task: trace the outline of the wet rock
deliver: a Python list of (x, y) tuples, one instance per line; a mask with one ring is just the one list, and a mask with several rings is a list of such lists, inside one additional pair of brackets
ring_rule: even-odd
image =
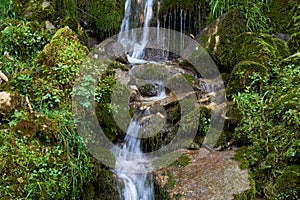
[(192, 151), (186, 151), (183, 153), (190, 156), (190, 163), (184, 167), (166, 167), (155, 172), (155, 182), (160, 191), (168, 194), (168, 198), (173, 199), (180, 196), (182, 200), (194, 199), (201, 200), (213, 199), (224, 200), (228, 200), (233, 199), (233, 194), (241, 193), (250, 189), (247, 171), (239, 169), (239, 163), (231, 158), (235, 155), (235, 151), (210, 152), (202, 148), (200, 150)]
[(113, 61), (118, 61), (124, 64), (129, 64), (129, 62), (126, 55), (125, 51), (121, 43), (119, 43), (113, 40), (109, 40), (106, 44), (105, 42), (105, 51), (108, 57)]
[(150, 97), (157, 96), (158, 92), (158, 85), (147, 83), (149, 84), (146, 84), (142, 86), (141, 85), (138, 89), (140, 93), (143, 97)]

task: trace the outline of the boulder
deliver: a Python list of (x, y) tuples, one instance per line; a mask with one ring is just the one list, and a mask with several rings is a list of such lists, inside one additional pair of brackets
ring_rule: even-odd
[(221, 71), (230, 71), (232, 68), (232, 55), (229, 49), (232, 49), (233, 41), (236, 37), (240, 35), (241, 33), (246, 32), (246, 18), (239, 9), (235, 9), (223, 15), (216, 20), (210, 25), (203, 30), (201, 38), (202, 44), (208, 51), (216, 61), (222, 65)]
[(212, 152), (208, 152), (206, 149), (202, 148), (199, 150), (192, 151), (186, 150), (183, 154), (190, 156), (190, 163), (186, 166), (171, 166), (163, 168), (155, 172), (154, 178), (155, 182), (155, 186), (157, 193), (155, 198), (159, 199), (162, 197), (165, 199), (178, 199), (179, 197), (183, 200), (206, 199), (210, 199), (227, 200), (234, 199), (234, 194), (242, 193), (250, 189), (250, 185), (247, 171), (239, 169), (239, 163), (231, 158), (235, 155), (235, 151)]

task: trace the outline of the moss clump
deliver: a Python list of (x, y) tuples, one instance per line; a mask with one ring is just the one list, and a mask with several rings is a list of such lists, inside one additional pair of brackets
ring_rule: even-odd
[(191, 160), (189, 156), (184, 154), (182, 155), (169, 166), (172, 167), (176, 167), (181, 168), (187, 166), (190, 162)]
[[(26, 198), (31, 199), (81, 199), (82, 189), (83, 185), (91, 180), (91, 171), (92, 165), (87, 151), (79, 136), (75, 132), (75, 127), (74, 122), (70, 119), (72, 115), (64, 113), (61, 111), (48, 113), (50, 115), (40, 116), (41, 112), (37, 116), (29, 115), (22, 111), (21, 116), (15, 113), (15, 117), (9, 125), (13, 127), (5, 131), (0, 130), (0, 162), (1, 168), (0, 173), (1, 177), (0, 186), (1, 199), (22, 199)], [(26, 134), (35, 134), (29, 136)], [(13, 124), (17, 121), (16, 126)], [(55, 137), (55, 139), (49, 137)]]
[(269, 23), (271, 28), (271, 32), (276, 34), (279, 33), (285, 33), (290, 34), (291, 26), (290, 21), (294, 13), (292, 12), (291, 11), (296, 1), (286, 0), (272, 0), (270, 5), (268, 9), (266, 8), (264, 9), (263, 14), (267, 17), (269, 18)]
[(289, 39), (287, 44), (288, 44), (289, 47), (291, 52), (294, 53), (296, 53), (300, 51), (300, 32), (299, 32), (292, 34), (290, 39)]
[[(289, 52), (287, 45), (271, 37), (270, 35), (266, 34), (244, 33), (237, 37), (234, 41), (234, 46), (232, 52), (234, 55), (232, 63), (248, 60), (249, 61), (254, 61), (267, 67), (273, 67), (277, 65), (282, 58), (286, 56)], [(280, 50), (278, 48), (284, 48)]]
[(276, 181), (274, 185), (270, 185), (267, 190), (267, 194), (268, 198), (278, 200), (286, 199), (293, 200), (299, 199), (300, 195), (300, 166), (298, 165), (293, 165), (287, 167), (282, 171), (280, 176), (276, 179)]
[(204, 45), (216, 61), (221, 65), (220, 68), (221, 71), (231, 71), (232, 67), (232, 62), (233, 58), (230, 51), (233, 47), (234, 43), (234, 39), (239, 35), (247, 30), (246, 27), (246, 19), (242, 13), (238, 8), (227, 13), (218, 20), (215, 25), (205, 30), (203, 41), (208, 41)]
[(15, 126), (14, 129), (15, 132), (25, 136), (28, 137), (34, 138), (38, 138), (42, 141), (52, 142), (56, 141), (57, 137), (58, 132), (59, 134), (59, 126), (57, 122), (44, 116), (37, 116), (31, 115), (29, 118), (18, 121)]
[(79, 68), (83, 60), (86, 56), (88, 52), (87, 48), (81, 44), (75, 33), (68, 27), (66, 27), (58, 30), (50, 42), (44, 47), (43, 51), (39, 54), (35, 60), (35, 66), (33, 74), (34, 78), (33, 82), (32, 91), (33, 96), (35, 96), (35, 100), (39, 102), (44, 102), (49, 105), (47, 106), (54, 107), (70, 101), (71, 97), (70, 95), (75, 79), (78, 74)]
[(232, 94), (237, 93), (237, 92), (246, 90), (249, 87), (257, 91), (260, 91), (262, 86), (264, 86), (266, 82), (267, 83), (269, 76), (269, 72), (268, 68), (263, 65), (256, 62), (250, 61), (243, 61), (235, 65), (235, 66), (231, 74), (228, 85), (227, 90), (227, 94)]
[(33, 29), (26, 24), (23, 23), (15, 26), (8, 26), (3, 30), (1, 31), (0, 38), (0, 49), (2, 56), (6, 50), (10, 55), (14, 56), (18, 56), (19, 58), (26, 59), (30, 59), (36, 55), (43, 48), (47, 41), (43, 34), (42, 34), (37, 31), (31, 30)]

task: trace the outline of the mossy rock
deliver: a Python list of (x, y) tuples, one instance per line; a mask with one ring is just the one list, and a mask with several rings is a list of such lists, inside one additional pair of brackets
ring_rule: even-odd
[(96, 168), (93, 173), (94, 179), (94, 180), (92, 183), (95, 195), (93, 199), (96, 200), (117, 200), (119, 199), (119, 195), (116, 189), (116, 178), (113, 176), (115, 176), (109, 169), (102, 167), (96, 167)]
[(205, 29), (202, 38), (203, 44), (208, 51), (213, 57), (220, 65), (220, 71), (231, 71), (233, 66), (232, 65), (233, 56), (230, 51), (233, 47), (234, 43), (234, 39), (247, 30), (246, 25), (246, 21), (245, 17), (239, 9), (234, 9), (217, 19), (215, 23)]
[(20, 24), (16, 25), (8, 26), (3, 30), (1, 31), (0, 36), (0, 51), (3, 56), (4, 52), (5, 51), (6, 51), (12, 56), (16, 56), (20, 58), (25, 60), (28, 59), (32, 59), (44, 46), (47, 42), (47, 38), (44, 33), (42, 33), (41, 29), (36, 30), (36, 29), (30, 26), (29, 27), (29, 23), (25, 24), (24, 22), (20, 22)]
[(272, 38), (272, 41), (279, 52), (279, 54), (281, 58), (285, 58), (289, 56), (291, 53), (290, 49), (287, 42), (281, 39), (274, 37), (276, 38)]
[(267, 194), (268, 198), (273, 199), (279, 200), (283, 199), (294, 200), (299, 199), (300, 195), (300, 166), (298, 165), (294, 165), (286, 167), (283, 171), (282, 171), (280, 176), (276, 179), (275, 184), (267, 188)]
[(34, 65), (35, 65), (33, 77), (34, 77), (32, 91), (33, 95), (37, 101), (41, 101), (49, 104), (48, 99), (53, 104), (52, 106), (62, 105), (64, 102), (69, 102), (71, 98), (70, 94), (76, 77), (78, 73), (83, 60), (87, 57), (88, 49), (82, 45), (77, 36), (75, 32), (68, 27), (64, 27), (66, 28), (59, 29), (53, 37), (51, 41), (44, 47), (43, 51), (39, 54), (35, 60)]
[[(247, 60), (256, 62), (269, 68), (277, 65), (281, 59), (287, 55), (289, 51), (286, 45), (277, 39), (272, 38), (269, 34), (259, 34), (247, 32), (242, 34), (233, 41), (234, 43), (232, 50), (233, 55), (231, 63), (232, 64)], [(278, 48), (284, 48), (280, 50)]]
[(292, 34), (290, 39), (288, 41), (288, 43), (287, 43), (290, 49), (291, 53), (295, 53), (300, 52), (300, 32)]
[(242, 61), (235, 65), (230, 77), (227, 89), (227, 94), (230, 95), (239, 92), (244, 91), (248, 87), (257, 91), (260, 91), (261, 89), (267, 82), (269, 78), (269, 72), (268, 68), (261, 64), (257, 62), (249, 61)]
[(57, 135), (59, 132), (59, 126), (57, 122), (44, 116), (36, 116), (32, 114), (27, 118), (29, 119), (23, 119), (17, 122), (16, 127), (15, 125), (14, 129), (17, 133), (25, 136), (28, 137), (35, 138), (33, 137), (39, 138), (40, 141), (51, 142), (52, 142), (56, 141)]

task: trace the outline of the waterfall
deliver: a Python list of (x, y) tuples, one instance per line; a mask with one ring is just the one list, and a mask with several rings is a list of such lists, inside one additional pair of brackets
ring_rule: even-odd
[(112, 149), (112, 151), (115, 155), (116, 159), (116, 165), (113, 171), (117, 177), (118, 181), (117, 186), (119, 194), (121, 199), (128, 200), (154, 200), (154, 191), (152, 179), (152, 174), (147, 172), (141, 173), (140, 171), (147, 171), (151, 170), (146, 168), (151, 166), (149, 166), (147, 158), (143, 156), (140, 144), (140, 140), (138, 135), (141, 128), (141, 126), (138, 121), (138, 119), (131, 119), (130, 123), (127, 130), (127, 134), (125, 138), (124, 143), (121, 149), (117, 148)]
[[(150, 113), (140, 111), (142, 112), (137, 113), (135, 118), (132, 118), (128, 127), (123, 144), (119, 144), (119, 148), (113, 147), (111, 150), (115, 156), (116, 160), (116, 164), (113, 171), (117, 178), (117, 186), (120, 197), (120, 199), (127, 200), (154, 200), (154, 188), (152, 180), (151, 165), (149, 160), (145, 157), (141, 148), (141, 141), (139, 137), (139, 133), (142, 128), (139, 119)], [(118, 40), (123, 46), (127, 54), (129, 62), (134, 63), (143, 63), (144, 51), (149, 38), (149, 29), (153, 15), (153, 8), (154, 0), (126, 0), (125, 7), (125, 15), (121, 25), (121, 29)], [(131, 32), (130, 29), (141, 27), (141, 24), (143, 28), (142, 35), (135, 35), (134, 31)], [(159, 89), (158, 98), (165, 95), (164, 89)], [(135, 18), (139, 18), (139, 23), (132, 23)], [(157, 14), (157, 29), (160, 25)], [(156, 38), (160, 38), (158, 34)]]
[[(118, 40), (123, 46), (128, 54), (129, 60), (143, 59), (145, 46), (146, 46), (148, 41), (149, 35), (149, 29), (153, 16), (153, 10), (154, 0), (126, 0), (125, 7), (125, 15), (121, 26), (121, 30), (119, 35)], [(143, 31), (141, 37), (134, 35), (134, 33), (130, 33), (130, 30), (139, 27), (143, 27)], [(141, 21), (138, 23), (132, 23), (134, 20), (134, 18), (137, 18)], [(159, 28), (160, 24), (157, 16), (157, 27)]]

